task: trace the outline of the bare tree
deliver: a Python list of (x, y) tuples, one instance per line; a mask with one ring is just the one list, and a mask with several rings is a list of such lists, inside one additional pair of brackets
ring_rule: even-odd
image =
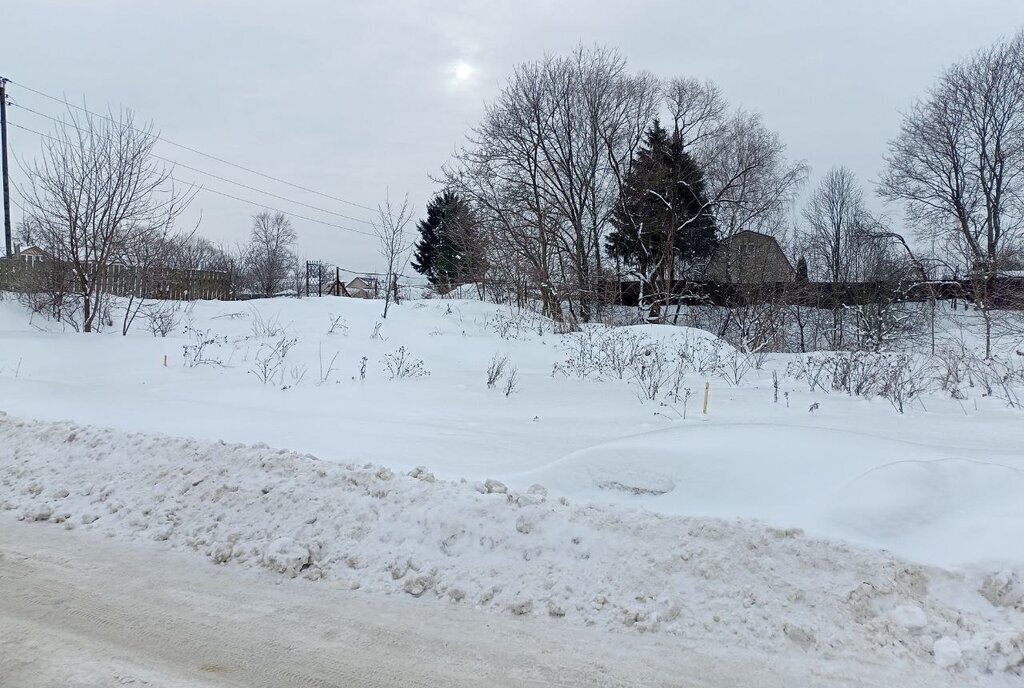
[(689, 150), (721, 135), (729, 117), (728, 103), (717, 85), (709, 81), (702, 82), (689, 77), (676, 77), (662, 83), (662, 95), (669, 114), (669, 119), (673, 124), (673, 132), (679, 136), (684, 149)]
[(807, 227), (806, 248), (808, 256), (820, 275), (834, 285), (831, 307), (833, 321), (829, 345), (837, 350), (843, 347), (845, 332), (844, 328), (846, 308), (842, 302), (843, 290), (848, 283), (862, 278), (866, 262), (873, 258), (869, 254), (879, 245), (869, 239), (868, 234), (875, 226), (875, 221), (868, 212), (864, 203), (863, 191), (852, 171), (844, 167), (834, 167), (828, 171), (812, 194), (803, 210), (803, 217)]
[(282, 213), (261, 212), (252, 217), (253, 224), (244, 259), (245, 268), (257, 294), (269, 297), (279, 293), (287, 284), (293, 272), (296, 261), (294, 250), (297, 239), (297, 234), (287, 216)]
[(378, 217), (374, 225), (374, 230), (379, 242), (379, 251), (386, 264), (385, 277), (385, 303), (382, 317), (386, 319), (390, 303), (399, 299), (398, 284), (400, 273), (408, 263), (414, 243), (405, 230), (412, 218), (412, 211), (406, 195), (400, 205), (396, 206), (387, 198), (378, 207)]
[(473, 214), (466, 212), (451, 226), (451, 240), (458, 248), (459, 260), (464, 270), (462, 278), (474, 284), (481, 299), (485, 297), (487, 286), (487, 276), (489, 269), (486, 238), (481, 235), (481, 230), (477, 220)]
[(219, 246), (208, 239), (193, 233), (187, 234), (179, 234), (170, 238), (170, 263), (168, 267), (186, 270), (204, 270), (229, 272), (236, 261), (232, 250), (223, 245)]
[(808, 227), (808, 239), (807, 246), (809, 255), (827, 280), (836, 283), (848, 282), (853, 276), (857, 249), (863, 238), (866, 212), (862, 190), (853, 172), (846, 167), (834, 167), (828, 171), (809, 199), (803, 211), (803, 217)]
[(785, 145), (777, 134), (766, 127), (759, 114), (739, 109), (705, 137), (696, 148), (696, 156), (705, 171), (709, 195), (715, 207), (717, 224), (723, 238), (729, 238), (740, 231), (749, 230), (771, 235), (781, 239), (795, 195), (807, 177), (807, 163), (787, 160)]
[(563, 304), (568, 308), (570, 317), (586, 321), (594, 316), (597, 277), (603, 272), (602, 235), (643, 132), (657, 110), (658, 83), (651, 75), (626, 73), (626, 62), (614, 49), (579, 47), (568, 57), (552, 57), (518, 66), (496, 101), (487, 107), (484, 118), (446, 172), (445, 183), (470, 200), (482, 225), (482, 234), (492, 240), (495, 256), (488, 263), (519, 265), (527, 271), (510, 279), (525, 278), (538, 294), (545, 313), (557, 319), (564, 318)]
[[(1024, 221), (1024, 34), (1019, 32), (1013, 39), (998, 42), (947, 70), (926, 97), (916, 102), (905, 116), (898, 136), (890, 144), (886, 171), (877, 190), (884, 199), (904, 202), (908, 219), (923, 237), (948, 239), (951, 234), (969, 263), (963, 267), (975, 279), (974, 302), (984, 314), (991, 310), (991, 280), (997, 272), (1002, 246), (1020, 236)], [(985, 317), (986, 354), (991, 354), (991, 321)]]
[(40, 242), (42, 238), (38, 222), (30, 214), (21, 219), (18, 225), (15, 235), (18, 242), (25, 248), (33, 246)]
[(123, 111), (106, 116), (90, 114), (68, 107), (68, 113), (49, 136), (43, 139), (41, 157), (27, 166), (28, 187), (21, 190), (38, 239), (57, 265), (65, 266), (73, 275), (73, 293), (81, 308), (81, 330), (91, 332), (98, 326), (97, 318), (105, 308), (110, 268), (133, 246), (152, 237), (165, 236), (195, 194), (191, 189), (182, 190), (174, 184), (171, 168), (158, 163), (151, 153), (158, 138), (150, 125), (136, 125), (131, 111)]
[(1024, 188), (1019, 184), (1024, 171), (1024, 32), (1011, 39), (981, 51), (947, 71), (925, 99), (919, 100), (905, 117), (898, 137), (890, 145), (886, 171), (878, 192), (885, 198), (905, 202), (909, 218), (924, 235), (957, 233), (973, 261), (968, 270), (993, 270), (998, 261), (998, 253), (1003, 241), (1019, 235), (1023, 221)]
[(161, 284), (167, 275), (174, 258), (174, 245), (165, 233), (156, 233), (134, 237), (132, 241), (124, 246), (118, 262), (129, 271), (124, 290), (121, 295), (124, 296), (124, 309), (121, 326), (122, 335), (126, 336), (139, 313), (146, 308), (147, 299), (158, 298)]
[(860, 278), (864, 281), (868, 296), (855, 306), (847, 308), (853, 315), (854, 333), (858, 347), (876, 352), (890, 348), (921, 333), (925, 318), (921, 308), (907, 300), (907, 295), (914, 282), (923, 277), (921, 266), (912, 252), (904, 252), (907, 243), (896, 233), (869, 229), (863, 236), (863, 242), (858, 251)]

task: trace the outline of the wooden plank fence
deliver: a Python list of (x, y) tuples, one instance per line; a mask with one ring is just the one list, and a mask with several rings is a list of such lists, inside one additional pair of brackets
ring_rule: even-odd
[[(707, 282), (675, 282), (668, 296), (657, 299), (672, 305), (712, 305), (730, 307), (767, 303), (828, 309), (876, 303), (909, 302), (925, 302), (932, 299), (973, 301), (977, 295), (984, 294), (992, 307), (1005, 310), (1024, 310), (1024, 277), (999, 276), (988, 278), (936, 281), (870, 282), (833, 283), (825, 282), (793, 282), (742, 284)], [(132, 266), (114, 265), (107, 269), (107, 292), (121, 296), (136, 294), (152, 299), (197, 300), (233, 300), (241, 297), (234, 292), (232, 274), (220, 271), (155, 268), (144, 271)], [(38, 285), (51, 284), (55, 281), (54, 262), (36, 257), (0, 260), (0, 289), (12, 291), (43, 288)], [(609, 281), (598, 284), (603, 301), (634, 307), (638, 305), (642, 291), (640, 281)], [(70, 286), (73, 275), (69, 265), (62, 279)]]
[[(917, 302), (952, 300), (974, 301), (978, 295), (984, 295), (993, 308), (1004, 310), (1024, 310), (1024, 277), (999, 276), (988, 278), (936, 281), (874, 282), (831, 283), (827, 282), (792, 282), (749, 284), (739, 284), (708, 282), (677, 282), (673, 284), (669, 296), (659, 299), (672, 305), (712, 305), (730, 307), (769, 303), (827, 309), (876, 303)], [(640, 281), (623, 281), (618, 284), (615, 302), (621, 305), (637, 307), (642, 292)]]
[[(145, 270), (133, 266), (113, 265), (107, 269), (106, 280), (108, 293), (119, 296), (136, 295), (151, 299), (188, 300), (232, 300), (234, 296), (231, 273), (218, 271), (163, 268), (152, 268)], [(40, 285), (51, 284), (59, 278), (69, 285), (73, 283), (74, 277), (70, 265), (62, 269), (52, 261), (37, 258), (27, 259), (0, 259), (0, 289), (11, 291), (41, 289)], [(58, 278), (55, 270), (65, 273)]]

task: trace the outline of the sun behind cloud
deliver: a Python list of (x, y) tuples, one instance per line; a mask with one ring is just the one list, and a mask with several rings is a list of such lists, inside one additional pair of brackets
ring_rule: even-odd
[(455, 84), (461, 84), (471, 79), (476, 74), (477, 68), (467, 62), (460, 60), (453, 65), (451, 73)]

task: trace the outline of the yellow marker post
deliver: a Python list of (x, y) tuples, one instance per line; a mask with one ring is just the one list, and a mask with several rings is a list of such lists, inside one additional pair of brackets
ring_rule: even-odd
[(708, 408), (709, 394), (710, 383), (706, 381), (705, 386), (703, 404), (703, 415), (707, 415)]

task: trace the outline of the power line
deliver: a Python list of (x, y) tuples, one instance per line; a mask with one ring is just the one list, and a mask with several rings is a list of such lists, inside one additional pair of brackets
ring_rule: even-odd
[[(173, 164), (227, 183), (233, 184), (242, 188), (275, 198), (307, 208), (346, 219), (372, 226), (372, 222), (364, 219), (351, 216), (308, 204), (261, 189), (182, 163), (178, 161), (151, 153), (151, 157)], [(21, 105), (14, 104), (19, 109), (47, 119), (58, 124), (64, 124), (62, 120)]]
[[(199, 191), (211, 193), (268, 210), (277, 212), (307, 221), (366, 236), (376, 238), (376, 234), (324, 221), (281, 209), (203, 186), (174, 178), (172, 174), (170, 179), (184, 183), (188, 183)], [(53, 137), (13, 122), (9, 122), (10, 126), (14, 127), (50, 140), (55, 140)]]
[[(283, 210), (254, 201), (236, 196), (204, 186), (192, 184), (200, 191), (211, 193), (258, 207), (287, 215), (307, 221), (335, 228), (373, 238), (377, 238), (376, 234), (351, 228), (302, 215), (289, 211)], [(190, 183), (183, 180), (178, 180), (171, 176), (172, 181), (182, 181), (182, 183)]]
[[(386, 277), (390, 275), (387, 273), (382, 273), (363, 271), (357, 271), (337, 266), (332, 266), (343, 272), (360, 276), (369, 276)], [(425, 277), (414, 275), (407, 275), (403, 273), (392, 273), (398, 277), (402, 277), (408, 279), (426, 279)]]
[[(373, 212), (377, 212), (377, 209), (309, 188), (247, 167), (204, 152), (189, 146), (175, 142), (159, 135), (154, 135), (157, 139), (171, 145), (216, 161), (297, 189), (339, 202)], [(93, 112), (82, 106), (74, 105), (65, 99), (61, 99), (12, 80), (8, 80), (8, 83), (14, 84), (27, 91), (70, 107), (74, 108), (91, 115), (114, 121), (108, 116)], [(153, 136), (152, 132), (139, 132)]]

